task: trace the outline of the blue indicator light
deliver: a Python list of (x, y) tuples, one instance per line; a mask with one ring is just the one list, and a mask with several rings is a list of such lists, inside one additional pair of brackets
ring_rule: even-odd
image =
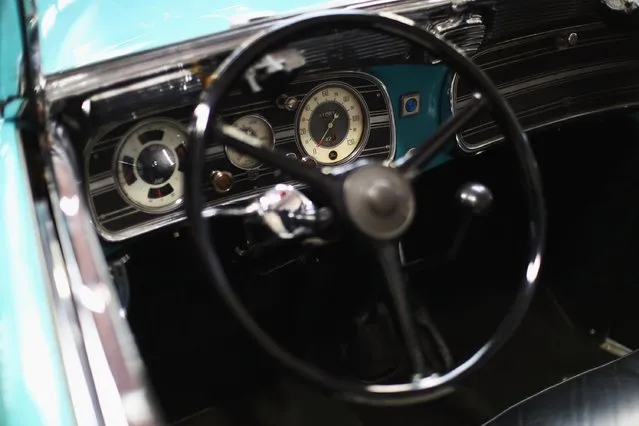
[(411, 113), (415, 112), (418, 106), (418, 103), (416, 99), (412, 98), (411, 98), (407, 100), (405, 104), (405, 109), (407, 113)]

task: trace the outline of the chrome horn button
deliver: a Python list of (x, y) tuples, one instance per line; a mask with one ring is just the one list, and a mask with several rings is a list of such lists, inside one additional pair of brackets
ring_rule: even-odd
[(409, 182), (402, 177), (399, 172), (393, 169), (379, 165), (368, 165), (355, 170), (348, 175), (344, 183), (343, 196), (349, 218), (362, 233), (377, 240), (386, 240), (399, 237), (411, 224), (415, 215), (416, 204), (413, 192)]

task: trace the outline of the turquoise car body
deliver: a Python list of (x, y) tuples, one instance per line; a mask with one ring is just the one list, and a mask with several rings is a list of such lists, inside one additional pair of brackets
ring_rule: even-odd
[[(245, 0), (219, 4), (202, 0), (179, 2), (172, 0), (137, 1), (125, 0), (94, 1), (90, 0), (36, 0), (34, 4), (27, 0), (0, 0), (0, 181), (2, 188), (0, 195), (0, 363), (0, 426), (66, 425), (75, 423), (52, 314), (49, 309), (51, 294), (49, 274), (44, 261), (34, 202), (18, 130), (20, 123), (19, 111), (23, 101), (22, 75), (24, 55), (23, 30), (27, 25), (21, 19), (21, 11), (34, 12), (37, 19), (40, 73), (44, 77), (132, 54), (224, 31), (258, 18), (297, 12), (330, 5), (316, 0)], [(367, 70), (387, 83), (397, 119), (400, 95), (416, 88), (407, 84), (415, 72), (427, 72), (420, 85), (424, 115), (403, 120), (397, 128), (398, 154), (405, 153), (415, 143), (424, 139), (448, 114), (447, 97), (442, 89), (449, 78), (446, 68), (439, 66), (406, 66), (395, 69), (380, 67)]]

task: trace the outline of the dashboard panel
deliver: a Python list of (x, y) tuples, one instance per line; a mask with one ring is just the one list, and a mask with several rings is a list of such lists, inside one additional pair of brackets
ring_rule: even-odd
[[(96, 229), (106, 241), (120, 241), (178, 222), (184, 218), (180, 180), (185, 133), (205, 80), (211, 75), (229, 52), (261, 27), (262, 23), (220, 36), (213, 36), (126, 57), (107, 63), (48, 78), (47, 93), (53, 119), (64, 126), (78, 152), (84, 153), (84, 182)], [(383, 160), (402, 155), (420, 144), (444, 120), (464, 107), (473, 88), (430, 55), (401, 40), (367, 30), (325, 28), (285, 47), (301, 53), (306, 61), (304, 72), (286, 86), (286, 92), (231, 92), (220, 115), (228, 122), (261, 138), (266, 145), (319, 168), (366, 157)], [(418, 8), (409, 17), (459, 46), (494, 80), (527, 131), (583, 115), (637, 105), (639, 65), (635, 47), (638, 34), (622, 26), (612, 26), (592, 1), (523, 0), (519, 2), (498, 1), (491, 9), (481, 8), (451, 14), (448, 8)], [(201, 180), (208, 207), (246, 200), (272, 184), (286, 182), (298, 185), (286, 176), (213, 143), (206, 148), (206, 174)], [(478, 116), (457, 138), (460, 151), (477, 153), (502, 139), (489, 113)], [(312, 96), (350, 98), (343, 106), (316, 111), (322, 125), (310, 125), (315, 110), (302, 114)], [(164, 173), (140, 174), (136, 160), (147, 146), (140, 142), (140, 134), (152, 147), (142, 157), (163, 166)], [(403, 100), (408, 96), (421, 96), (421, 103), (416, 115), (403, 115)], [(449, 150), (432, 162), (431, 167), (460, 154), (452, 142)], [(351, 126), (350, 106), (362, 118), (361, 125)], [(333, 139), (354, 140), (333, 150)], [(341, 132), (339, 138), (327, 131), (330, 123)], [(545, 20), (528, 19), (543, 11)], [(133, 155), (123, 146), (129, 138)], [(156, 126), (167, 126), (161, 137)]]
[[(639, 51), (637, 47), (638, 35), (624, 31), (622, 27), (611, 28), (601, 21), (583, 24), (562, 26), (548, 30), (491, 44), (478, 52), (473, 59), (490, 77), (507, 100), (525, 130), (531, 130), (567, 120), (605, 111), (639, 106)], [(489, 113), (485, 112), (477, 116), (457, 138), (459, 146), (464, 152), (476, 152), (502, 140), (503, 136)], [(463, 78), (453, 77), (451, 92), (451, 102), (455, 111), (463, 109), (471, 99), (472, 87)]]
[[(254, 135), (261, 135), (269, 146), (312, 167), (330, 166), (365, 158), (380, 160), (392, 159), (396, 148), (394, 115), (391, 100), (383, 84), (374, 76), (361, 72), (351, 71), (302, 75), (286, 86), (286, 93), (246, 93), (238, 90), (228, 96), (219, 114), (224, 121)], [(185, 215), (182, 209), (182, 181), (186, 143), (186, 132), (197, 101), (197, 90), (185, 96), (181, 105), (138, 115), (134, 119), (103, 126), (85, 148), (85, 173), (88, 199), (97, 229), (103, 238), (109, 241), (123, 240), (181, 220)], [(241, 201), (253, 196), (266, 187), (283, 182), (299, 185), (278, 170), (245, 158), (213, 141), (205, 149), (205, 172), (201, 188), (209, 206)]]

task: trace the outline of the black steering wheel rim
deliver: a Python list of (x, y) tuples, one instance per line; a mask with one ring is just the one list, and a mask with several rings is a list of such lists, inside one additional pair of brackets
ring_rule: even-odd
[[(317, 13), (292, 19), (248, 40), (226, 59), (213, 76), (211, 85), (204, 90), (193, 121), (185, 188), (186, 208), (194, 239), (210, 276), (220, 295), (240, 322), (266, 352), (303, 378), (354, 402), (381, 405), (414, 403), (428, 400), (450, 390), (450, 386), (483, 364), (512, 335), (526, 312), (534, 294), (545, 241), (546, 217), (540, 176), (535, 159), (526, 137), (508, 104), (488, 77), (456, 48), (435, 34), (418, 27), (409, 19), (387, 14), (374, 14), (358, 11), (338, 11)], [(201, 193), (204, 142), (217, 136), (215, 128), (216, 107), (244, 72), (265, 53), (281, 47), (296, 35), (327, 26), (334, 28), (375, 30), (405, 39), (429, 51), (481, 90), (491, 102), (493, 116), (505, 135), (513, 144), (521, 166), (521, 176), (529, 214), (528, 225), (530, 240), (526, 271), (514, 303), (490, 340), (467, 360), (441, 375), (435, 374), (410, 383), (394, 385), (369, 385), (350, 382), (329, 375), (318, 368), (301, 360), (282, 348), (261, 329), (236, 295), (230, 284), (210, 238), (209, 222), (201, 215), (204, 205)]]

